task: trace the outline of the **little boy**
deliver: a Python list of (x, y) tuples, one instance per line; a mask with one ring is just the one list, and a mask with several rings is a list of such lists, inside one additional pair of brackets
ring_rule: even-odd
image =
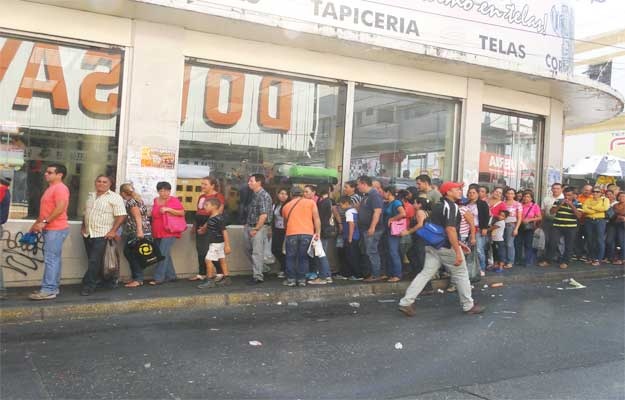
[[(209, 216), (206, 225), (209, 244), (209, 249), (206, 255), (205, 260), (207, 271), (206, 277), (202, 284), (198, 285), (199, 289), (210, 288), (217, 286), (227, 286), (231, 285), (231, 281), (225, 256), (231, 252), (229, 237), (224, 222), (223, 216), (219, 211), (222, 203), (216, 198), (210, 198), (205, 201), (204, 209)], [(224, 276), (220, 279), (216, 279), (216, 270), (213, 262), (219, 262)]]
[(352, 201), (351, 196), (342, 196), (339, 201), (341, 209), (345, 211), (345, 218), (342, 223), (343, 227), (342, 230), (344, 246), (346, 254), (346, 259), (348, 270), (351, 275), (348, 279), (353, 280), (361, 280), (363, 279), (360, 260), (360, 249), (359, 245), (360, 233), (358, 227), (358, 212)]
[(494, 267), (495, 271), (499, 272), (503, 271), (505, 252), (504, 234), (505, 226), (505, 219), (508, 217), (509, 213), (507, 210), (501, 210), (496, 217), (496, 222), (493, 223), (490, 229), (491, 231), (493, 251), (494, 261)]

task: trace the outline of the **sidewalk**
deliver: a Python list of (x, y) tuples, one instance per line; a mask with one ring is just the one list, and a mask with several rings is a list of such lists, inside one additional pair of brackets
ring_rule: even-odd
[[(127, 289), (122, 287), (115, 289), (100, 289), (94, 294), (88, 297), (80, 296), (80, 285), (62, 286), (62, 293), (56, 300), (34, 302), (27, 298), (29, 293), (38, 288), (8, 288), (8, 299), (0, 301), (0, 322), (5, 323), (17, 323), (53, 319), (86, 318), (133, 312), (167, 310), (173, 309), (214, 308), (237, 305), (298, 302), (371, 296), (390, 295), (397, 297), (403, 293), (409, 284), (408, 279), (398, 283), (368, 283), (335, 280), (333, 284), (315, 286), (311, 285), (304, 288), (290, 288), (282, 286), (282, 281), (273, 276), (268, 277), (263, 285), (247, 286), (248, 276), (233, 277), (233, 285), (229, 287), (200, 290), (196, 287), (198, 283), (181, 280), (155, 287), (146, 285), (136, 289)], [(505, 284), (558, 282), (571, 277), (580, 282), (590, 279), (625, 276), (625, 266), (605, 265), (596, 267), (574, 262), (567, 270), (559, 270), (556, 265), (548, 268), (530, 267), (515, 267), (502, 273), (491, 273), (475, 285), (476, 290), (486, 284), (501, 282)], [(446, 288), (447, 280), (433, 281), (434, 288)]]

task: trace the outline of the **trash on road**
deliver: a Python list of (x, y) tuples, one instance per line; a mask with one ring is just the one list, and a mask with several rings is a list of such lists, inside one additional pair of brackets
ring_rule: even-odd
[(488, 328), (491, 328), (495, 321), (491, 321), (488, 325)]
[(360, 307), (360, 303), (356, 302), (353, 302), (349, 303), (349, 306), (354, 308), (358, 308)]
[(254, 346), (262, 346), (262, 342), (255, 340), (251, 340), (253, 341), (249, 341), (249, 345)]
[(276, 305), (280, 305), (284, 304), (280, 301), (276, 303)]
[(148, 369), (151, 368), (151, 363), (145, 363), (144, 366), (144, 368)]
[(379, 303), (395, 303), (396, 301), (397, 300), (390, 299), (386, 299), (384, 300), (378, 300)]
[(289, 303), (286, 305), (291, 306), (295, 307), (298, 306), (298, 303), (296, 302), (287, 302)]
[(444, 294), (444, 291), (441, 289), (437, 289), (437, 292), (440, 294)]
[(515, 311), (502, 311), (502, 313), (507, 314), (517, 314), (517, 312)]
[(582, 289), (587, 287), (583, 285), (572, 278), (570, 278), (568, 282), (569, 284), (569, 289)]
[(591, 301), (589, 300), (583, 300), (584, 303), (591, 303)]
[(501, 282), (496, 282), (498, 283), (494, 283), (489, 286), (492, 288), (499, 288), (504, 286), (505, 285)]
[(395, 349), (398, 350), (404, 349), (403, 348), (403, 344), (401, 342), (397, 342), (395, 345)]
[(210, 328), (210, 331), (218, 331), (221, 329), (215, 328)]
[(563, 288), (559, 287), (555, 288), (558, 290), (565, 290)]

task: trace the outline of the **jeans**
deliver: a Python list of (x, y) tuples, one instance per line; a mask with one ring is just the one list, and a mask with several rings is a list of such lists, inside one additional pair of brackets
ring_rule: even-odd
[(371, 277), (376, 278), (380, 276), (381, 268), (381, 264), (379, 250), (379, 243), (383, 233), (383, 231), (376, 230), (372, 236), (369, 236), (367, 232), (368, 227), (361, 228), (360, 231), (364, 240), (366, 252), (369, 261), (370, 267), (370, 271)]
[(175, 237), (169, 237), (165, 238), (156, 238), (154, 241), (159, 248), (161, 254), (165, 259), (156, 264), (153, 277), (154, 280), (159, 282), (176, 280), (176, 274), (171, 256), (171, 249), (176, 239)]
[(515, 237), (513, 236), (513, 232), (516, 226), (516, 223), (506, 223), (504, 231), (504, 240), (506, 252), (506, 257), (502, 261), (506, 264), (514, 264), (515, 260)]
[(505, 263), (506, 251), (505, 241), (492, 241), (492, 247), (493, 259), (494, 263)]
[(286, 237), (286, 269), (287, 279), (301, 281), (305, 281), (305, 276), (309, 270), (309, 258), (307, 252), (312, 239), (312, 235), (290, 235)]
[(88, 259), (88, 265), (82, 281), (83, 286), (95, 289), (100, 279), (103, 267), (103, 259), (107, 244), (107, 239), (103, 237), (93, 238), (89, 237), (84, 239), (84, 242)]
[(47, 230), (43, 232), (44, 246), (43, 244), (44, 254), (44, 274), (42, 283), (41, 292), (57, 294), (59, 293), (60, 282), (62, 266), (62, 251), (63, 243), (69, 233), (69, 228), (61, 230)]
[(390, 267), (389, 274), (392, 278), (393, 277), (401, 278), (402, 274), (402, 261), (400, 251), (400, 244), (401, 236), (393, 236), (389, 233), (387, 236), (388, 250), (390, 259), (388, 263)]
[(476, 251), (480, 268), (484, 272), (486, 268), (486, 249), (488, 237), (482, 235), (480, 229), (476, 234)]
[(345, 275), (346, 277), (353, 276), (361, 278), (364, 277), (363, 269), (361, 262), (361, 253), (358, 241), (352, 241), (350, 244), (345, 238), (344, 245), (344, 249), (346, 258), (347, 270)]
[[(557, 227), (553, 227), (552, 232), (553, 237), (556, 244), (560, 242), (561, 238), (564, 238), (564, 247), (563, 252), (561, 252), (559, 246), (552, 246), (550, 251), (558, 250), (559, 255), (558, 262), (561, 263), (568, 264), (570, 261), (573, 254), (575, 244), (578, 233), (577, 232), (577, 228)], [(555, 256), (552, 254), (548, 254), (547, 257), (548, 260), (552, 259)]]
[(314, 266), (314, 270), (320, 278), (326, 278), (331, 277), (331, 272), (329, 262), (327, 255), (327, 251), (331, 239), (320, 239), (326, 256), (322, 257), (314, 257), (312, 260)]
[(416, 235), (412, 235), (412, 245), (409, 249), (407, 255), (411, 265), (412, 273), (418, 274), (423, 269), (425, 261), (425, 241)]
[(616, 245), (620, 246), (620, 252), (621, 253), (616, 256), (621, 260), (625, 260), (625, 223), (623, 222), (617, 222), (616, 225)]
[(536, 250), (532, 247), (533, 241), (534, 230), (528, 229), (519, 233), (519, 237), (522, 247), (524, 251), (524, 257), (525, 257), (523, 266), (530, 266), (536, 264)]
[(253, 273), (253, 278), (261, 281), (264, 280), (263, 272), (264, 268), (264, 250), (265, 242), (267, 239), (267, 227), (263, 226), (252, 238), (250, 235), (252, 227), (246, 225), (244, 228), (244, 233), (243, 235), (244, 239), (245, 253), (252, 267)]
[(438, 271), (442, 264), (451, 275), (451, 283), (456, 286), (458, 295), (463, 311), (468, 311), (474, 306), (474, 302), (472, 298), (470, 281), (466, 263), (463, 255), (463, 263), (459, 266), (455, 266), (456, 253), (453, 249), (445, 248), (435, 249), (429, 246), (426, 246), (425, 264), (423, 270), (415, 277), (406, 291), (405, 295), (399, 302), (400, 306), (407, 306), (413, 304), (425, 286), (433, 277)]
[(393, 273), (391, 272), (392, 266), (390, 260), (389, 261), (390, 255), (388, 245), (388, 239), (387, 239), (390, 235), (387, 230), (383, 230), (378, 243), (378, 251), (380, 262), (380, 275), (390, 275)]
[(132, 249), (132, 247), (127, 242), (132, 238), (128, 237), (124, 237), (124, 247), (123, 252), (125, 257), (128, 261), (131, 273), (132, 280), (140, 282), (144, 282), (144, 274), (143, 269), (141, 265), (137, 259), (136, 253)]
[(589, 251), (590, 247), (588, 241), (588, 234), (587, 229), (585, 221), (583, 224), (580, 224), (577, 230), (576, 238), (574, 244), (574, 252), (577, 257), (589, 256)]
[(606, 231), (605, 254), (605, 258), (610, 261), (616, 259), (616, 250), (617, 240), (616, 242), (617, 231), (616, 222), (609, 222), (606, 226)]
[(286, 270), (286, 258), (283, 252), (283, 246), (285, 239), (285, 229), (278, 228), (272, 227), (272, 235), (271, 250), (273, 255), (280, 265), (280, 270), (285, 273)]
[[(1, 264), (0, 265), (0, 297), (4, 295), (6, 291), (6, 288), (4, 287), (3, 272), (3, 268)], [(1, 224), (0, 227), (0, 260), (2, 260), (3, 253), (4, 247), (4, 240), (2, 240), (3, 228)]]
[(605, 219), (587, 219), (585, 223), (586, 229), (589, 253), (592, 260), (600, 261), (605, 257), (605, 235), (607, 220)]

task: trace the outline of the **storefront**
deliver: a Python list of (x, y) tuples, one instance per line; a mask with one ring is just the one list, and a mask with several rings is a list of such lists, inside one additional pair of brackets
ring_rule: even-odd
[[(235, 250), (230, 263), (237, 273), (250, 271), (240, 250), (240, 202), (247, 175), (260, 172), (268, 176), (270, 190), (298, 180), (294, 171), (316, 181), (340, 183), (364, 174), (400, 184), (411, 184), (421, 172), (436, 178), (527, 188), (541, 192), (561, 175), (563, 129), (609, 118), (623, 110), (622, 96), (603, 85), (572, 76), (572, 10), (567, 0), (554, 0), (529, 5), (516, 0), (503, 7), (497, 2), (447, 1), (394, 2), (297, 0), (282, 2), (275, 0), (237, 1), (127, 0), (104, 6), (88, 2), (29, 2), (7, 0), (0, 16), (0, 122), (2, 175), (13, 178), (11, 218), (1, 239), (6, 248), (1, 261), (9, 285), (36, 285), (42, 274), (41, 252), (24, 251), (15, 242), (33, 221), (43, 189), (42, 166), (55, 161), (67, 165), (72, 231), (64, 249), (63, 282), (75, 282), (84, 272), (85, 256), (80, 233), (81, 208), (97, 174), (114, 175), (118, 182), (131, 182), (150, 204), (158, 181), (175, 182), (176, 193), (190, 213), (194, 210), (201, 176), (212, 175), (220, 180)], [(196, 272), (192, 239), (188, 232), (174, 247), (175, 266), (181, 276)]]

